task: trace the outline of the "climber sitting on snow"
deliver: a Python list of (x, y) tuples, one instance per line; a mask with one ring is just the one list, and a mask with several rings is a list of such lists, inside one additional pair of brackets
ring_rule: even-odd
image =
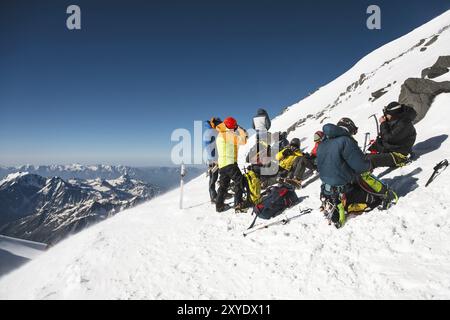
[(352, 213), (368, 211), (380, 205), (382, 209), (387, 209), (393, 200), (397, 200), (396, 194), (372, 175), (370, 174), (371, 164), (365, 157), (352, 136), (356, 134), (358, 129), (352, 120), (348, 118), (343, 118), (335, 125), (330, 123), (325, 125), (323, 129), (325, 137), (318, 147), (317, 154), (317, 162), (319, 175), (322, 181), (321, 192), (322, 207), (329, 220), (334, 223), (337, 228), (341, 227), (346, 222), (346, 213)]
[(285, 131), (279, 133), (278, 150), (281, 150), (289, 146), (289, 142), (287, 138), (287, 132)]
[(367, 155), (372, 164), (373, 168), (382, 167), (399, 167), (406, 164), (412, 151), (416, 138), (416, 131), (413, 124), (413, 121), (417, 115), (416, 111), (412, 108), (408, 106), (400, 104), (397, 102), (392, 102), (383, 109), (384, 115), (379, 119), (380, 125), (380, 135), (374, 143), (368, 149), (374, 153)]
[(304, 154), (305, 158), (305, 167), (311, 170), (317, 170), (317, 150), (324, 137), (324, 133), (322, 131), (318, 131), (314, 133), (314, 142), (315, 144), (310, 154), (306, 153)]
[(306, 168), (306, 160), (300, 149), (300, 140), (297, 138), (293, 138), (290, 143), (289, 146), (280, 151), (276, 156), (276, 160), (279, 161), (279, 170), (278, 177), (293, 185), (297, 188), (301, 188), (302, 178)]

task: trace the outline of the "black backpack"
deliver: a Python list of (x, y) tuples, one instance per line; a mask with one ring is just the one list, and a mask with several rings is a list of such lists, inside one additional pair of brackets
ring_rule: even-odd
[(299, 202), (298, 196), (296, 195), (294, 187), (287, 185), (283, 184), (283, 185), (271, 187), (267, 192), (267, 194), (262, 198), (261, 203), (255, 206), (254, 211), (257, 217), (264, 219), (270, 219), (282, 213), (286, 209), (291, 207), (295, 205)]

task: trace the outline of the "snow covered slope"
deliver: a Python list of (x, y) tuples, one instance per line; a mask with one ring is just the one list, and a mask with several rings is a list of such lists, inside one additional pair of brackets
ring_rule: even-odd
[(42, 243), (28, 241), (20, 239), (0, 235), (0, 277), (9, 272), (15, 269), (19, 266), (36, 257), (46, 250), (47, 245)]
[[(349, 220), (343, 229), (337, 229), (328, 225), (319, 211), (319, 180), (298, 192), (303, 202), (286, 213), (293, 214), (301, 208), (312, 207), (315, 211), (283, 226), (275, 226), (242, 238), (242, 233), (252, 220), (250, 214), (216, 213), (208, 200), (207, 180), (203, 175), (185, 185), (185, 210), (178, 209), (178, 190), (170, 192), (94, 226), (60, 243), (23, 267), (0, 280), (0, 298), (52, 299), (77, 298), (98, 299), (181, 299), (200, 298), (205, 299), (238, 298), (246, 299), (353, 298), (450, 298), (450, 235), (448, 186), (450, 182), (450, 170), (444, 172), (428, 188), (424, 187), (434, 165), (444, 158), (449, 158), (450, 112), (450, 94), (441, 94), (436, 99), (424, 120), (417, 124), (418, 138), (414, 149), (418, 159), (410, 165), (388, 173), (381, 169), (375, 171), (401, 195), (399, 203), (387, 212), (374, 211)], [(344, 75), (294, 106), (273, 121), (274, 130), (285, 130), (292, 126), (290, 137), (306, 138), (302, 145), (312, 146), (312, 134), (328, 121), (334, 122), (343, 116), (352, 116), (360, 127), (359, 142), (366, 131), (376, 132), (372, 120), (367, 119), (370, 114), (379, 113), (383, 105), (398, 98), (402, 81), (411, 76), (420, 77), (421, 70), (432, 65), (438, 57), (450, 54), (450, 29), (443, 29), (450, 24), (450, 11), (426, 25), (370, 54)], [(385, 87), (387, 92), (372, 103), (368, 101), (372, 92)], [(448, 72), (435, 81), (450, 80)], [(437, 33), (439, 38), (432, 44), (425, 46)]]

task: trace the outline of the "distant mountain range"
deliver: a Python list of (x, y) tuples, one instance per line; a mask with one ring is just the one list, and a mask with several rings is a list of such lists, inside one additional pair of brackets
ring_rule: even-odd
[(19, 172), (10, 174), (0, 181), (0, 234), (11, 236), (23, 239), (48, 243), (55, 243), (70, 234), (78, 231), (91, 224), (104, 219), (118, 212), (152, 198), (160, 193), (160, 187), (131, 178), (127, 173), (115, 179), (108, 180), (99, 178), (86, 180), (77, 178), (66, 180), (56, 176), (49, 178), (26, 172)]
[[(179, 186), (180, 174), (180, 167), (148, 167), (138, 168), (126, 166), (96, 165), (87, 165), (73, 164), (71, 165), (40, 165), (42, 166), (27, 165), (16, 167), (0, 167), (0, 180), (9, 174), (19, 172), (26, 172), (50, 178), (56, 176), (66, 180), (71, 179), (82, 179), (86, 180), (95, 179), (116, 179), (124, 175), (126, 175), (133, 179), (139, 180), (160, 187), (161, 193)], [(206, 170), (196, 167), (189, 167), (186, 174), (185, 180), (188, 181), (196, 177)]]

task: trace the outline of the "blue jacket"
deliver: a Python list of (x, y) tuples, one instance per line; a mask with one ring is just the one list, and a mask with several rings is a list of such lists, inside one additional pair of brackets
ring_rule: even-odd
[(371, 167), (369, 160), (366, 160), (364, 155), (358, 146), (356, 141), (351, 137), (348, 131), (333, 124), (326, 124), (323, 128), (325, 138), (319, 145), (317, 153), (317, 164), (320, 177), (323, 182), (332, 186), (342, 186), (353, 182), (356, 176), (362, 173), (369, 171)]
[(204, 149), (208, 148), (208, 152), (206, 152), (206, 159), (208, 163), (217, 161), (216, 142), (217, 134), (217, 130), (213, 129), (210, 124), (209, 121), (204, 121), (203, 124), (203, 145)]

